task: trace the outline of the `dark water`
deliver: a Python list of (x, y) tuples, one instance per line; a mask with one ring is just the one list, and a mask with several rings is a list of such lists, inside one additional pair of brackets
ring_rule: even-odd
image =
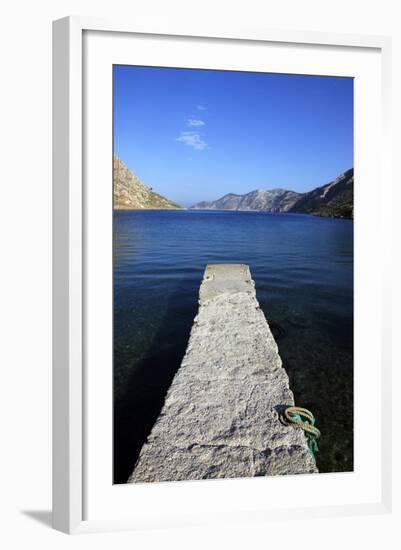
[(256, 285), (257, 297), (268, 320), (272, 323), (283, 362), (289, 376), (296, 403), (313, 410), (322, 433), (317, 459), (320, 472), (347, 471), (353, 470), (353, 221), (321, 218), (305, 215), (234, 212), (164, 211), (128, 212), (115, 212), (114, 224), (114, 481), (123, 484), (132, 470), (141, 447), (160, 411), (167, 390), (184, 354), (197, 304), (199, 286), (206, 263), (249, 263)]

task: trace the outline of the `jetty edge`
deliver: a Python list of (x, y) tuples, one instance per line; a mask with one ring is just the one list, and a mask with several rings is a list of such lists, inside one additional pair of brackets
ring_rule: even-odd
[(243, 264), (211, 264), (206, 267), (199, 293), (199, 309), (194, 321), (185, 355), (168, 391), (163, 407), (141, 452), (128, 482), (152, 482), (222, 478), (232, 478), (311, 473), (318, 472), (313, 455), (309, 452), (305, 435), (301, 429), (284, 425), (280, 420), (280, 414), (287, 407), (294, 405), (294, 397), (273, 336), (256, 297), (255, 285), (248, 266)]

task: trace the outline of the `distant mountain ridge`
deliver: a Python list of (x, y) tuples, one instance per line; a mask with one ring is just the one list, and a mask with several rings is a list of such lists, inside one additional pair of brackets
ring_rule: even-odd
[(259, 210), (274, 212), (281, 212), (289, 211), (301, 195), (298, 193), (281, 189), (265, 190), (259, 189), (243, 195), (239, 195), (230, 193), (215, 201), (198, 203), (190, 208), (197, 209), (226, 210), (240, 210), (244, 211)]
[(280, 189), (265, 190), (261, 189), (242, 195), (230, 193), (214, 201), (205, 201), (197, 203), (190, 208), (193, 209), (220, 210), (262, 211), (271, 212), (290, 212), (307, 213), (317, 215), (349, 218), (353, 218), (353, 190), (354, 172), (352, 167), (334, 180), (309, 192), (303, 193)]
[(160, 195), (144, 184), (136, 175), (132, 173), (118, 157), (114, 155), (113, 164), (113, 179), (114, 201), (114, 209), (119, 210), (143, 210), (147, 209), (170, 210), (183, 209), (180, 205)]

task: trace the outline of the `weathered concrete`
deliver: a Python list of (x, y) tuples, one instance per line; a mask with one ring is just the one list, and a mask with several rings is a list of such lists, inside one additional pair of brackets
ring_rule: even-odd
[(167, 394), (164, 406), (140, 455), (129, 481), (134, 482), (244, 477), (317, 472), (314, 459), (308, 451), (305, 436), (300, 429), (283, 425), (278, 418), (283, 407), (294, 405), (294, 401), (287, 375), (282, 365), (277, 346), (256, 298), (255, 288), (248, 265), (221, 264), (207, 266), (200, 289), (199, 312), (195, 319), (185, 356)]

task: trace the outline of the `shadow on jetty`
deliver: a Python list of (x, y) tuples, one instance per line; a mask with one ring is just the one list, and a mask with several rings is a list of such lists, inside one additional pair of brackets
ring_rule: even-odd
[(113, 435), (114, 473), (113, 480), (116, 485), (126, 483), (134, 468), (143, 445), (146, 441), (157, 418), (163, 406), (166, 394), (185, 354), (193, 319), (196, 314), (198, 306), (196, 292), (194, 296), (193, 312), (179, 305), (182, 300), (182, 291), (178, 288), (169, 296), (167, 310), (160, 328), (154, 338), (146, 356), (132, 367), (132, 372), (129, 376), (124, 396), (114, 402), (114, 431)]

